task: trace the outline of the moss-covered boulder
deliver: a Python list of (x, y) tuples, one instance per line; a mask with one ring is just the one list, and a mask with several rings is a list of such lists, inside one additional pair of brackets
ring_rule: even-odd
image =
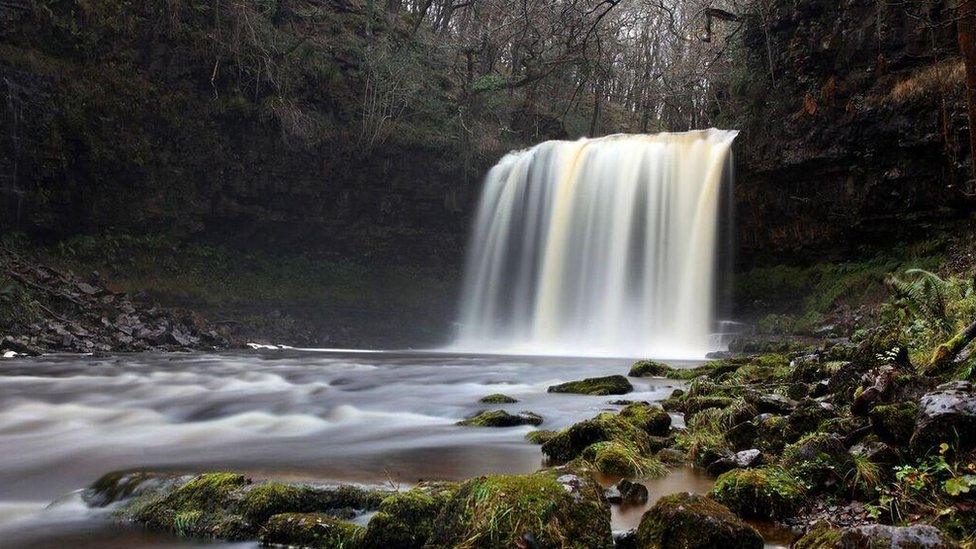
[(179, 534), (232, 539), (238, 539), (243, 536), (240, 518), (228, 514), (225, 510), (231, 495), (241, 488), (251, 483), (251, 480), (241, 473), (206, 473), (195, 477), (160, 498), (149, 498), (145, 501), (135, 501), (134, 519), (151, 527), (175, 531)]
[(842, 483), (854, 466), (854, 461), (840, 437), (831, 433), (811, 433), (785, 448), (782, 455), (782, 465), (794, 475), (803, 479), (815, 489), (831, 488)]
[(476, 478), (464, 482), (446, 504), (437, 520), (437, 528), (428, 545), (439, 547), (455, 547), (488, 548), (525, 546), (579, 548), (609, 548), (613, 546), (610, 524), (610, 511), (603, 498), (601, 489), (589, 472), (563, 468), (545, 470), (529, 475), (495, 475)]
[(897, 548), (902, 549), (956, 549), (960, 545), (933, 526), (917, 524), (902, 526), (871, 524), (842, 528), (835, 528), (822, 521), (812, 527), (792, 545), (793, 549)]
[(781, 453), (787, 442), (786, 437), (786, 433), (788, 425), (788, 419), (784, 416), (768, 414), (764, 414), (756, 417), (753, 421), (756, 425), (756, 435), (755, 439), (756, 445), (760, 450), (768, 455), (777, 455)]
[(633, 377), (666, 377), (671, 370), (671, 367), (664, 363), (651, 360), (641, 360), (634, 363), (629, 371), (628, 376)]
[(579, 456), (587, 448), (595, 443), (616, 440), (634, 448), (642, 454), (648, 454), (650, 445), (649, 437), (642, 427), (636, 425), (620, 414), (605, 412), (591, 419), (577, 423), (561, 431), (542, 445), (542, 451), (551, 460), (558, 463), (566, 462)]
[(516, 403), (520, 401), (510, 396), (504, 394), (498, 393), (493, 393), (495, 394), (488, 395), (479, 399), (479, 403), (492, 404), (501, 404)]
[(263, 544), (314, 548), (345, 549), (359, 546), (363, 531), (362, 527), (338, 519), (329, 515), (313, 513), (285, 513), (272, 516), (261, 530), (260, 539)]
[(686, 421), (688, 421), (697, 414), (705, 410), (716, 408), (727, 408), (735, 403), (735, 399), (730, 397), (718, 396), (690, 396), (685, 398), (682, 410), (684, 412)]
[(869, 413), (872, 429), (882, 441), (892, 444), (902, 445), (908, 443), (914, 430), (915, 420), (919, 410), (918, 405), (912, 401), (875, 406)]
[(619, 441), (605, 441), (592, 444), (583, 451), (582, 458), (591, 464), (598, 471), (609, 476), (632, 478), (647, 478), (664, 476), (667, 472), (667, 468), (655, 458), (646, 455), (639, 451), (632, 445)]
[(791, 442), (810, 432), (817, 430), (821, 423), (830, 419), (837, 417), (837, 413), (832, 406), (812, 399), (806, 399), (799, 402), (796, 408), (788, 417), (784, 433), (786, 440)]
[(521, 412), (517, 414), (511, 414), (503, 410), (487, 410), (482, 411), (471, 417), (458, 422), (457, 425), (463, 426), (484, 427), (510, 427), (524, 425), (531, 425), (535, 426), (539, 425), (543, 422), (543, 418), (536, 414), (529, 412)]
[(566, 393), (590, 395), (619, 395), (628, 393), (633, 391), (633, 387), (629, 381), (623, 375), (612, 375), (603, 377), (591, 378), (559, 384), (548, 387), (548, 393)]
[(661, 408), (644, 404), (636, 403), (628, 406), (620, 411), (620, 416), (632, 424), (640, 428), (649, 435), (655, 437), (660, 437), (665, 436), (669, 433), (672, 420), (670, 415), (666, 411)]
[(680, 450), (673, 448), (663, 448), (655, 454), (656, 459), (666, 465), (673, 466), (684, 464), (688, 461), (688, 456)]
[(804, 483), (779, 467), (765, 467), (752, 469), (734, 469), (719, 476), (711, 493), (712, 498), (726, 506), (738, 515), (747, 518), (758, 518), (762, 519), (787, 517), (796, 511), (807, 495), (807, 488)]
[(406, 492), (394, 494), (383, 500), (376, 514), (371, 517), (362, 539), (362, 546), (369, 549), (383, 549), (393, 547), (405, 549), (420, 548), (424, 547), (433, 535), (436, 525), (436, 520), (447, 501), (455, 494), (456, 485), (446, 484), (424, 489), (416, 488)]
[(536, 430), (530, 432), (525, 435), (525, 440), (533, 444), (541, 445), (547, 442), (557, 435), (559, 431), (547, 430)]
[(763, 547), (763, 540), (757, 531), (737, 517), (726, 507), (709, 498), (685, 493), (663, 496), (652, 508), (644, 514), (637, 532), (637, 543), (639, 547), (647, 549), (710, 549), (714, 548), (733, 549), (759, 549)]

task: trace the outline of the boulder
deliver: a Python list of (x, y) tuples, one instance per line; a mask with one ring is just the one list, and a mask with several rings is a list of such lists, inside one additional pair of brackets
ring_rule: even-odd
[(637, 540), (637, 528), (632, 528), (624, 531), (618, 531), (613, 533), (613, 541), (615, 549), (638, 549)]
[(561, 431), (543, 444), (542, 449), (543, 453), (553, 461), (561, 463), (571, 460), (581, 455), (587, 448), (595, 443), (609, 441), (616, 441), (632, 447), (643, 456), (650, 453), (650, 438), (642, 427), (631, 422), (628, 417), (616, 413), (605, 412), (591, 419), (579, 422)]
[(806, 399), (797, 404), (796, 408), (788, 417), (784, 435), (788, 441), (794, 441), (805, 434), (817, 429), (822, 422), (833, 418), (838, 415), (831, 404), (824, 403), (811, 399)]
[(798, 540), (793, 545), (793, 549), (846, 549), (850, 548), (895, 549), (953, 549), (960, 546), (933, 526), (923, 525), (896, 526), (873, 524), (842, 528), (833, 528), (825, 522), (819, 522), (811, 528)]
[(933, 391), (924, 395), (919, 401), (919, 414), (909, 443), (914, 454), (922, 456), (943, 443), (947, 443), (961, 451), (976, 447), (976, 390), (971, 382), (965, 381), (954, 381), (940, 385)]
[(761, 452), (757, 449), (749, 449), (730, 454), (712, 462), (707, 467), (708, 472), (713, 475), (719, 475), (733, 469), (743, 469), (757, 467), (763, 463), (763, 458)]
[(548, 430), (537, 430), (529, 432), (524, 436), (525, 440), (533, 444), (541, 445), (550, 440), (556, 435), (558, 434), (558, 431)]
[(666, 436), (670, 430), (672, 420), (670, 415), (664, 410), (658, 407), (641, 404), (631, 404), (625, 408), (620, 412), (620, 416), (628, 421), (632, 424), (639, 427), (646, 433), (651, 436), (658, 437)]
[(913, 402), (903, 402), (899, 403), (889, 404), (875, 406), (869, 413), (872, 429), (882, 441), (897, 445), (903, 445), (908, 443), (913, 433), (915, 422), (919, 409), (918, 405)]
[(605, 497), (608, 502), (612, 503), (634, 505), (643, 505), (648, 501), (649, 493), (646, 487), (642, 484), (633, 482), (626, 479), (623, 479), (616, 484), (610, 487), (605, 490)]
[(737, 517), (726, 507), (707, 497), (685, 493), (663, 496), (643, 517), (638, 528), (637, 537), (637, 547), (648, 549), (708, 549), (713, 548), (734, 549), (759, 549), (763, 547), (763, 540), (757, 531)]
[(719, 476), (710, 496), (742, 517), (763, 519), (787, 517), (796, 511), (807, 495), (807, 485), (780, 467), (766, 467), (754, 469), (734, 469)]
[(667, 364), (651, 360), (641, 360), (634, 363), (629, 371), (628, 376), (633, 377), (663, 377), (667, 376), (671, 369)]
[(488, 395), (479, 399), (479, 403), (492, 404), (499, 404), (516, 403), (519, 401), (514, 398), (504, 394), (498, 393)]
[(591, 378), (559, 384), (548, 387), (548, 393), (566, 393), (592, 395), (619, 395), (628, 393), (633, 391), (633, 387), (629, 381), (623, 375), (612, 375), (603, 377)]
[(457, 422), (457, 425), (465, 426), (484, 427), (510, 427), (524, 425), (531, 425), (535, 426), (539, 425), (543, 422), (543, 418), (536, 414), (529, 412), (521, 412), (517, 414), (510, 414), (503, 410), (493, 410), (489, 411), (483, 411), (467, 419)]
[(758, 413), (770, 413), (774, 414), (787, 415), (793, 412), (797, 408), (797, 403), (791, 399), (777, 394), (765, 394), (749, 399), (750, 403), (754, 405)]
[(853, 460), (840, 436), (830, 433), (818, 433), (809, 434), (793, 444), (787, 446), (784, 450), (782, 456), (782, 465), (798, 478), (802, 479), (816, 488), (829, 488), (842, 483), (853, 466)]
[(663, 476), (667, 473), (666, 467), (654, 458), (648, 456), (633, 445), (621, 440), (600, 441), (585, 448), (581, 455), (583, 459), (590, 463), (598, 471), (606, 475), (613, 476), (635, 478), (647, 478)]
[(523, 546), (608, 549), (613, 546), (610, 524), (610, 511), (602, 496), (602, 490), (588, 471), (568, 468), (555, 468), (527, 475), (492, 475), (471, 479), (463, 483), (445, 505), (437, 519), (437, 527), (428, 544), (435, 547), (452, 547), (460, 545), (475, 548), (486, 548)]
[(456, 485), (444, 484), (426, 490), (418, 488), (392, 495), (383, 500), (377, 511), (370, 519), (362, 538), (362, 546), (371, 549), (381, 549), (392, 547), (407, 549), (420, 549), (425, 546), (433, 534), (438, 516), (444, 506), (456, 489)]

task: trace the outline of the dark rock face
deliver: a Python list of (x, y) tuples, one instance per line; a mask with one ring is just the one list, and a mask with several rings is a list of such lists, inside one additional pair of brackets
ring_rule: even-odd
[(963, 381), (955, 381), (938, 386), (935, 391), (925, 394), (919, 402), (919, 414), (910, 443), (913, 452), (921, 456), (944, 442), (963, 450), (976, 446), (976, 390), (971, 382)]
[(652, 549), (700, 549), (721, 547), (729, 549), (760, 549), (764, 544), (757, 531), (737, 517), (726, 507), (706, 497), (684, 493), (666, 496), (660, 499), (643, 517), (639, 526), (637, 536), (638, 547)]
[(963, 80), (953, 24), (919, 25), (918, 20), (945, 18), (948, 4), (938, 1), (907, 8), (864, 0), (804, 0), (775, 3), (765, 25), (756, 17), (748, 17), (745, 37), (748, 81), (732, 83), (733, 97), (744, 111), (732, 123), (742, 130), (735, 147), (737, 166), (735, 199), (740, 242), (745, 258), (856, 245), (870, 238), (911, 236), (912, 224), (904, 223), (906, 215), (944, 221), (946, 214), (938, 209), (952, 205), (967, 178), (968, 142)]

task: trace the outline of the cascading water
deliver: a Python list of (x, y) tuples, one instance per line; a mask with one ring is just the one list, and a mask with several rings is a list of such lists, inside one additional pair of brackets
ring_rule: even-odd
[(459, 331), (454, 348), (471, 351), (570, 355), (651, 356), (663, 358), (702, 357), (709, 349), (709, 337), (714, 327), (715, 278), (722, 181), (731, 161), (730, 147), (737, 131), (711, 130), (651, 135), (619, 135), (575, 141), (551, 141), (506, 156), (487, 174), (468, 253)]

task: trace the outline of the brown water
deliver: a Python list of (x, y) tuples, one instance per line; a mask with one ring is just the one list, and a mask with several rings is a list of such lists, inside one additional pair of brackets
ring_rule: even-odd
[[(609, 408), (614, 398), (546, 393), (548, 385), (574, 379), (627, 372), (631, 360), (614, 359), (454, 355), (431, 353), (343, 353), (278, 350), (205, 355), (135, 355), (103, 359), (73, 356), (0, 361), (0, 543), (0, 547), (197, 547), (213, 543), (181, 540), (135, 527), (116, 526), (102, 511), (87, 509), (77, 493), (105, 472), (122, 469), (197, 471), (212, 469), (239, 469), (259, 478), (408, 485), (423, 479), (459, 479), (489, 473), (523, 473), (537, 470), (543, 461), (539, 448), (522, 439), (532, 428), (485, 429), (457, 427), (455, 422), (484, 408), (477, 399), (499, 391), (520, 399), (518, 404), (490, 406), (511, 411), (531, 410), (546, 418), (541, 429), (559, 429)], [(690, 469), (677, 469), (670, 476), (647, 483), (654, 496), (681, 491), (705, 492), (712, 481)], [(638, 379), (628, 399), (656, 401), (668, 397), (676, 382), (660, 379)], [(637, 524), (644, 508), (614, 508), (613, 529), (626, 529)], [(680, 362), (675, 367), (694, 367), (694, 362)]]

